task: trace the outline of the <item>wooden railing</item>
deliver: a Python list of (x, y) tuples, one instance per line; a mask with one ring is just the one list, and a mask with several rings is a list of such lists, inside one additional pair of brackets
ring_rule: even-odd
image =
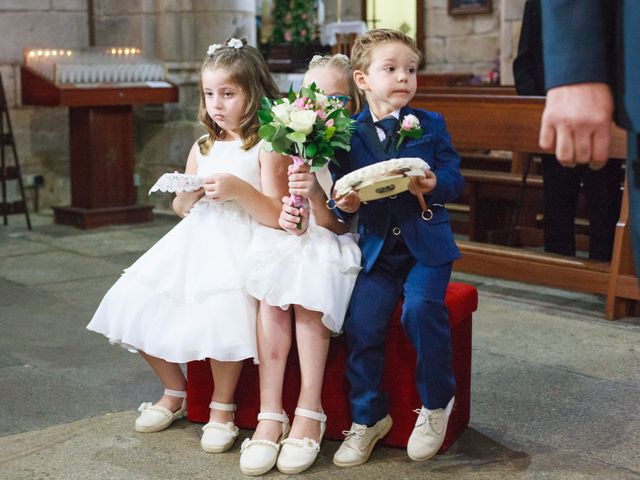
[[(628, 222), (628, 196), (626, 188), (622, 200), (621, 214), (616, 229), (612, 261), (608, 263), (592, 261), (470, 241), (458, 241), (463, 257), (454, 266), (455, 270), (572, 290), (589, 292), (606, 295), (605, 317), (610, 320), (632, 314), (640, 297), (640, 292), (633, 265)], [(414, 97), (412, 106), (438, 112), (444, 115), (454, 146), (460, 150), (507, 150), (517, 153), (544, 153), (538, 144), (539, 129), (544, 103), (544, 97), (522, 97), (510, 95), (448, 94), (419, 94)], [(611, 158), (626, 158), (626, 133), (613, 125), (613, 138), (610, 151)]]

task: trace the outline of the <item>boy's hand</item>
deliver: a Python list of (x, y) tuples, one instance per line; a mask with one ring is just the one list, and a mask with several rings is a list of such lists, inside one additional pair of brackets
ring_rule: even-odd
[(289, 182), (288, 184), (290, 193), (300, 195), (313, 201), (323, 201), (324, 193), (318, 182), (314, 173), (310, 173), (308, 165), (304, 164), (302, 165), (289, 165)]
[(352, 191), (347, 194), (343, 196), (338, 199), (334, 199), (337, 207), (341, 210), (347, 213), (355, 213), (359, 208), (361, 203), (356, 191)]
[[(305, 206), (297, 208), (289, 204), (290, 198), (286, 196), (281, 199), (283, 203), (278, 222), (282, 229), (294, 235), (301, 235), (307, 230), (309, 222), (309, 210)], [(300, 222), (301, 228), (297, 228)]]
[(409, 182), (408, 189), (411, 193), (417, 196), (427, 194), (434, 190), (436, 186), (437, 182), (437, 178), (433, 171), (429, 170), (425, 170), (425, 177), (412, 177)]

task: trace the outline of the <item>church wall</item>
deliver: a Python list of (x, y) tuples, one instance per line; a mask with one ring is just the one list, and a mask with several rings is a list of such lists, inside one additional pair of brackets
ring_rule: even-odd
[[(136, 173), (139, 180), (139, 201), (156, 205), (161, 210), (170, 208), (169, 195), (147, 197), (146, 192), (157, 176), (165, 171), (184, 168), (186, 157), (193, 141), (204, 132), (197, 123), (199, 67), (209, 44), (221, 42), (229, 36), (245, 37), (255, 45), (255, 0), (93, 0), (96, 46), (139, 46), (145, 53), (164, 61), (169, 80), (180, 87), (180, 100), (177, 104), (134, 106), (135, 130)], [(44, 187), (40, 189), (40, 210), (47, 210), (50, 206), (70, 204), (68, 108), (64, 107), (30, 107), (21, 105), (20, 76), (23, 46), (81, 48), (89, 46), (87, 0), (4, 0), (0, 5), (0, 30), (7, 41), (0, 42), (0, 66), (23, 175), (39, 174), (44, 176)]]
[[(199, 67), (208, 44), (221, 42), (229, 36), (245, 36), (255, 45), (255, 0), (94, 0), (95, 41), (98, 46), (124, 45), (140, 47), (145, 53), (164, 61), (169, 80), (180, 87), (180, 100), (177, 104), (135, 106), (136, 173), (139, 179), (139, 200), (166, 210), (170, 208), (168, 195), (145, 196), (147, 189), (162, 172), (183, 169), (187, 153), (193, 141), (204, 132), (197, 122)], [(68, 109), (64, 107), (29, 107), (21, 105), (20, 74), (23, 46), (82, 48), (89, 45), (87, 0), (5, 0), (0, 3), (0, 30), (6, 40), (0, 43), (0, 65), (18, 149), (24, 174), (42, 174), (46, 185), (40, 190), (40, 209), (70, 203)], [(494, 0), (492, 13), (450, 17), (447, 11), (447, 0), (423, 0), (425, 4), (426, 73), (467, 72), (482, 75), (500, 62), (503, 83), (511, 84), (511, 63), (516, 51), (524, 0)], [(355, 20), (361, 17), (361, 0), (343, 0), (342, 20)], [(336, 21), (335, 1), (325, 1), (327, 22)]]

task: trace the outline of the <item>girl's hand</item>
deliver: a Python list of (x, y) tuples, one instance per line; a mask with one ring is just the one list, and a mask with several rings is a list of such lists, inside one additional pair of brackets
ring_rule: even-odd
[(213, 200), (226, 201), (235, 199), (238, 192), (239, 183), (241, 180), (237, 177), (231, 174), (222, 172), (218, 172), (206, 178), (204, 182), (204, 192), (207, 197)]
[(204, 196), (205, 192), (203, 188), (196, 189), (198, 190), (187, 192), (176, 192), (176, 196), (179, 200), (181, 202), (185, 204), (193, 204), (197, 201)]
[(435, 189), (437, 182), (437, 178), (433, 171), (429, 170), (425, 170), (425, 177), (412, 177), (409, 182), (408, 189), (411, 193), (417, 196), (429, 193)]
[(290, 193), (300, 195), (312, 201), (323, 201), (324, 193), (316, 178), (315, 174), (310, 172), (310, 167), (305, 164), (301, 165), (289, 165), (289, 174), (288, 185)]
[(335, 199), (336, 206), (341, 210), (347, 213), (355, 213), (359, 208), (361, 203), (356, 191), (352, 191), (347, 194), (343, 196), (339, 199)]
[[(309, 209), (305, 206), (298, 208), (294, 207), (289, 204), (290, 198), (286, 196), (282, 198), (283, 204), (278, 223), (282, 229), (294, 235), (301, 235), (307, 230), (309, 222)], [(299, 223), (300, 223), (301, 228), (297, 228)]]

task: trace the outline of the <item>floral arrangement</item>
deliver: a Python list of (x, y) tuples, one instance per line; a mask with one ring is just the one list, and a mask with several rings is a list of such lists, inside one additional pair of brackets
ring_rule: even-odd
[(264, 97), (258, 114), (261, 126), (258, 132), (260, 137), (268, 142), (266, 148), (277, 152), (298, 157), (310, 166), (313, 172), (318, 171), (330, 161), (335, 159), (335, 149), (349, 150), (349, 144), (354, 125), (354, 121), (340, 99), (328, 97), (313, 82), (310, 86), (301, 88), (297, 93), (290, 87), (287, 97), (274, 100)]
[[(328, 97), (313, 83), (295, 93), (290, 86), (287, 97), (275, 100), (264, 97), (258, 113), (261, 126), (258, 132), (259, 136), (267, 142), (265, 149), (292, 156), (295, 164), (308, 164), (312, 172), (318, 171), (330, 161), (335, 161), (335, 149), (350, 150), (349, 143), (355, 124), (348, 111), (344, 108), (342, 99)], [(302, 199), (294, 199), (294, 205), (301, 205)]]
[(420, 123), (418, 118), (411, 114), (407, 114), (403, 119), (400, 125), (399, 138), (396, 147), (398, 149), (406, 137), (417, 139), (421, 137), (423, 133), (423, 129), (420, 127)]
[(272, 17), (274, 22), (272, 38), (270, 43), (277, 44), (290, 43), (294, 45), (303, 45), (312, 43), (318, 39), (317, 30), (315, 26), (316, 14), (316, 5), (314, 1), (304, 0), (275, 0)]

